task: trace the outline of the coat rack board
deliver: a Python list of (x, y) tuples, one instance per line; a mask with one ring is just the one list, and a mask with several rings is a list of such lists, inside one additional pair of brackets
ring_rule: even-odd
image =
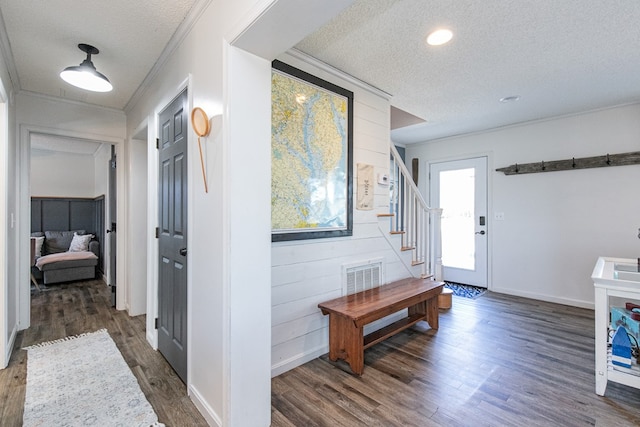
[(621, 166), (640, 164), (640, 151), (615, 154), (608, 154), (601, 156), (568, 159), (564, 160), (544, 161), (533, 163), (516, 164), (501, 168), (495, 170), (498, 172), (502, 172), (506, 175), (537, 173), (602, 167)]

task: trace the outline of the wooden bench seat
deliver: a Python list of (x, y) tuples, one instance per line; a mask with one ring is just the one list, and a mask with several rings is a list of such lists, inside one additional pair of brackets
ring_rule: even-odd
[[(324, 315), (329, 315), (329, 358), (333, 361), (341, 359), (347, 362), (355, 374), (361, 375), (364, 368), (364, 350), (369, 347), (423, 320), (427, 321), (432, 329), (438, 329), (438, 297), (445, 283), (426, 279), (408, 278), (372, 289), (330, 300), (318, 305)], [(408, 309), (408, 316), (365, 336), (363, 334), (364, 325), (404, 309)]]

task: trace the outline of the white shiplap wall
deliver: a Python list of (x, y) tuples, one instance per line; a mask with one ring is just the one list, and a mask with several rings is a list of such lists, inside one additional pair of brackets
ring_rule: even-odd
[[(388, 187), (376, 185), (375, 194), (375, 209), (371, 211), (353, 210), (353, 237), (272, 243), (272, 375), (277, 375), (302, 364), (328, 351), (328, 320), (317, 307), (318, 303), (340, 296), (342, 291), (342, 265), (383, 257), (384, 261), (384, 283), (412, 276), (380, 230), (377, 213), (388, 212)], [(356, 201), (357, 163), (374, 164), (376, 174), (389, 172), (389, 137), (390, 133), (389, 116), (389, 99), (366, 90), (316, 66), (289, 55), (283, 55), (279, 60), (354, 92), (354, 148), (353, 152), (354, 176), (354, 199)]]

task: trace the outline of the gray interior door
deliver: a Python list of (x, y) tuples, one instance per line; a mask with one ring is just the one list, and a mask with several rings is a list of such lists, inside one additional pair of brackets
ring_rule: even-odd
[(186, 90), (160, 113), (159, 122), (159, 228), (158, 232), (159, 244), (159, 287), (158, 348), (183, 381), (186, 382), (187, 364), (187, 131), (187, 94)]
[(117, 237), (116, 233), (117, 211), (117, 174), (116, 170), (117, 166), (117, 158), (115, 146), (111, 145), (111, 157), (109, 161), (109, 212), (110, 228), (105, 231), (109, 234), (109, 275), (111, 290), (111, 300), (112, 306), (116, 307), (116, 292), (117, 288), (116, 279), (116, 257)]

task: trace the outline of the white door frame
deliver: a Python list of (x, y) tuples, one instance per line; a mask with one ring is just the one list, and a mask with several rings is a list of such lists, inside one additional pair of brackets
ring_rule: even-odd
[[(102, 135), (97, 139), (95, 134), (48, 127), (20, 124), (19, 129), (19, 139), (20, 143), (19, 150), (19, 189), (18, 196), (19, 200), (18, 225), (18, 267), (20, 272), (20, 283), (30, 285), (29, 268), (29, 258), (30, 248), (29, 244), (30, 230), (30, 183), (31, 161), (30, 155), (31, 143), (31, 134), (41, 134), (95, 141), (100, 143), (111, 144), (122, 147), (125, 140), (119, 138)], [(19, 329), (23, 330), (30, 326), (30, 286), (23, 285), (18, 288), (19, 320)], [(118, 192), (122, 187), (123, 194), (118, 194), (118, 215), (120, 216), (125, 204), (123, 198), (125, 181), (124, 168), (120, 168), (118, 174)], [(118, 258), (126, 258), (124, 242), (118, 243), (117, 254)], [(124, 283), (124, 270), (118, 274), (118, 279)]]
[(8, 311), (9, 281), (7, 265), (9, 249), (8, 246), (8, 230), (10, 226), (7, 220), (7, 175), (8, 169), (7, 165), (9, 144), (8, 139), (8, 132), (9, 122), (8, 117), (7, 98), (3, 83), (0, 80), (0, 254), (0, 297), (0, 369), (5, 368), (8, 364), (10, 357), (17, 328), (11, 326), (12, 330), (8, 331), (7, 319), (8, 321)]
[[(494, 169), (493, 162), (493, 153), (489, 151), (482, 151), (463, 155), (436, 157), (423, 161), (424, 167), (420, 174), (421, 184), (419, 188), (424, 196), (425, 200), (430, 200), (430, 180), (429, 173), (432, 164), (465, 160), (482, 157), (486, 157), (487, 169), (487, 221), (489, 225), (488, 229), (492, 228), (493, 216), (491, 213), (493, 210), (492, 192), (493, 186), (493, 173)], [(492, 290), (492, 259), (493, 233), (489, 230), (486, 235), (487, 241), (487, 289)], [(428, 152), (425, 157), (430, 155)]]
[[(158, 241), (155, 237), (155, 230), (158, 225), (158, 179), (159, 171), (158, 160), (159, 156), (156, 147), (156, 141), (158, 137), (159, 114), (170, 102), (187, 89), (187, 107), (189, 112), (193, 107), (192, 75), (188, 74), (184, 80), (171, 92), (167, 92), (156, 105), (152, 113), (144, 123), (140, 125), (135, 133), (139, 133), (139, 129), (143, 126), (147, 127), (148, 140), (147, 165), (147, 227), (148, 232), (147, 251), (147, 288), (146, 333), (147, 341), (157, 351), (158, 333), (155, 327), (155, 319), (158, 315), (158, 270), (159, 266), (158, 255)], [(191, 173), (187, 177), (187, 222), (193, 224), (193, 185)], [(187, 377), (189, 379), (191, 346), (191, 334), (192, 314), (190, 309), (187, 316)], [(188, 307), (192, 307), (190, 297), (192, 293), (191, 272), (187, 272), (187, 301)], [(187, 241), (192, 241), (192, 229), (187, 228)], [(188, 134), (188, 141), (191, 141), (191, 129)], [(192, 381), (188, 380), (187, 385)], [(188, 162), (193, 161), (188, 158)]]

